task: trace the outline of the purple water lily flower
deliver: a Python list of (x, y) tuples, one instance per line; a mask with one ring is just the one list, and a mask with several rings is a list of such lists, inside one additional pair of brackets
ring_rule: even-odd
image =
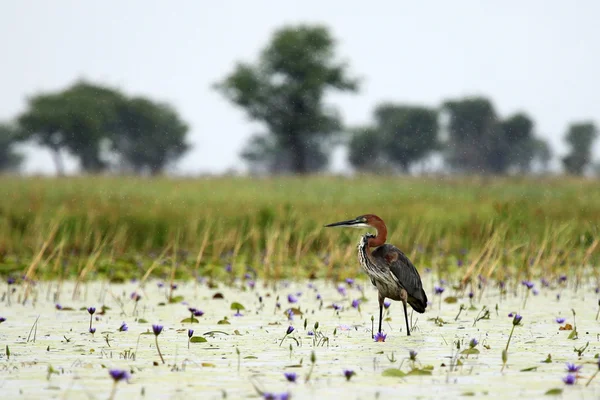
[(519, 325), (522, 319), (522, 316), (518, 314), (516, 314), (513, 319), (513, 325)]
[(119, 369), (109, 369), (109, 374), (115, 382), (120, 382), (118, 381), (127, 380), (127, 382), (130, 378), (130, 375), (128, 371)]
[(294, 372), (288, 372), (284, 373), (285, 378), (290, 382), (296, 382), (297, 378), (297, 374)]
[(529, 289), (532, 289), (534, 287), (534, 283), (528, 280), (523, 280), (521, 283)]
[(387, 334), (384, 334), (380, 332), (379, 332), (375, 334), (374, 339), (375, 342), (385, 342), (386, 338), (387, 338)]
[(153, 323), (152, 328), (153, 332), (155, 336), (156, 336), (160, 335), (164, 327), (162, 325), (154, 324)]
[(345, 369), (343, 372), (344, 375), (348, 382), (355, 374), (355, 372), (353, 370)]
[(573, 363), (566, 363), (566, 368), (567, 372), (572, 373), (577, 373), (582, 369), (583, 365), (580, 365), (578, 366)]

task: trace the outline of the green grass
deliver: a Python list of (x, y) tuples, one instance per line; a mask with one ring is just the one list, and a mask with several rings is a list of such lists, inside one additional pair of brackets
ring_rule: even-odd
[(329, 177), (252, 179), (248, 178), (152, 179), (125, 177), (29, 178), (0, 177), (3, 195), (0, 199), (0, 275), (29, 272), (29, 277), (41, 278), (78, 276), (82, 280), (104, 275), (114, 279), (139, 277), (152, 268), (151, 275), (184, 277), (193, 274), (221, 276), (223, 265), (231, 262), (238, 273), (250, 269), (267, 278), (316, 276), (333, 277), (356, 274), (355, 246), (362, 231), (321, 229), (323, 224), (374, 212), (387, 222), (390, 233), (388, 241), (403, 249), (419, 266), (437, 268), (441, 273), (453, 272), (459, 259), (466, 263), (463, 273), (506, 273), (506, 264), (525, 274), (531, 274), (527, 261), (533, 259), (538, 268), (557, 268), (596, 262), (600, 215), (600, 185), (598, 181), (564, 178), (506, 178), (401, 178), (364, 176), (357, 178)]

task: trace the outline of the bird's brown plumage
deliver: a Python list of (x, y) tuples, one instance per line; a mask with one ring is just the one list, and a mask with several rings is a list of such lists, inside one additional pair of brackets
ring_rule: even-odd
[[(393, 245), (385, 244), (376, 249), (370, 254), (377, 263), (388, 266), (389, 270), (397, 280), (399, 285), (407, 291), (408, 297), (407, 302), (414, 310), (420, 313), (424, 313), (427, 306), (427, 296), (423, 289), (419, 273), (415, 267), (405, 254)], [(399, 301), (401, 300), (400, 295), (400, 290), (394, 290), (382, 294), (384, 297)]]

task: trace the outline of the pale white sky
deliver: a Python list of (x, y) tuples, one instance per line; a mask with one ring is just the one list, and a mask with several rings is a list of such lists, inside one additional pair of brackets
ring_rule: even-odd
[[(597, 76), (600, 66), (600, 1), (519, 0), (485, 1), (324, 1), (191, 1), (106, 0), (101, 2), (20, 0), (0, 2), (1, 71), (0, 76), (0, 120), (8, 120), (24, 110), (26, 97), (40, 91), (61, 89), (82, 78), (118, 87), (130, 95), (139, 94), (170, 102), (191, 126), (190, 140), (195, 147), (176, 166), (181, 173), (217, 172), (243, 167), (237, 155), (248, 137), (261, 128), (249, 123), (242, 111), (225, 101), (210, 85), (230, 73), (236, 60), (254, 61), (276, 27), (294, 23), (326, 23), (339, 42), (339, 55), (350, 62), (352, 72), (365, 79), (360, 95), (331, 96), (349, 125), (367, 123), (376, 104), (384, 100), (438, 106), (444, 99), (469, 95), (487, 95), (493, 100), (501, 117), (520, 110), (528, 112), (536, 121), (539, 134), (549, 139), (556, 153), (565, 153), (562, 137), (569, 121), (591, 119), (600, 125), (600, 81)], [(27, 172), (55, 172), (50, 155), (44, 150), (28, 150)], [(335, 168), (343, 168), (343, 162), (337, 157)]]

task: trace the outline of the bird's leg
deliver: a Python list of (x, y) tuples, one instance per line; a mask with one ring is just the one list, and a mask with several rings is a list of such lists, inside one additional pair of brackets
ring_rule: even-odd
[(402, 288), (400, 295), (401, 300), (403, 304), (405, 319), (407, 332), (407, 336), (410, 336), (410, 331), (407, 314), (407, 300), (408, 296), (406, 290)]
[(383, 306), (385, 297), (383, 297), (380, 293), (378, 298), (379, 302), (379, 327), (378, 332), (381, 333), (382, 328), (382, 324)]

